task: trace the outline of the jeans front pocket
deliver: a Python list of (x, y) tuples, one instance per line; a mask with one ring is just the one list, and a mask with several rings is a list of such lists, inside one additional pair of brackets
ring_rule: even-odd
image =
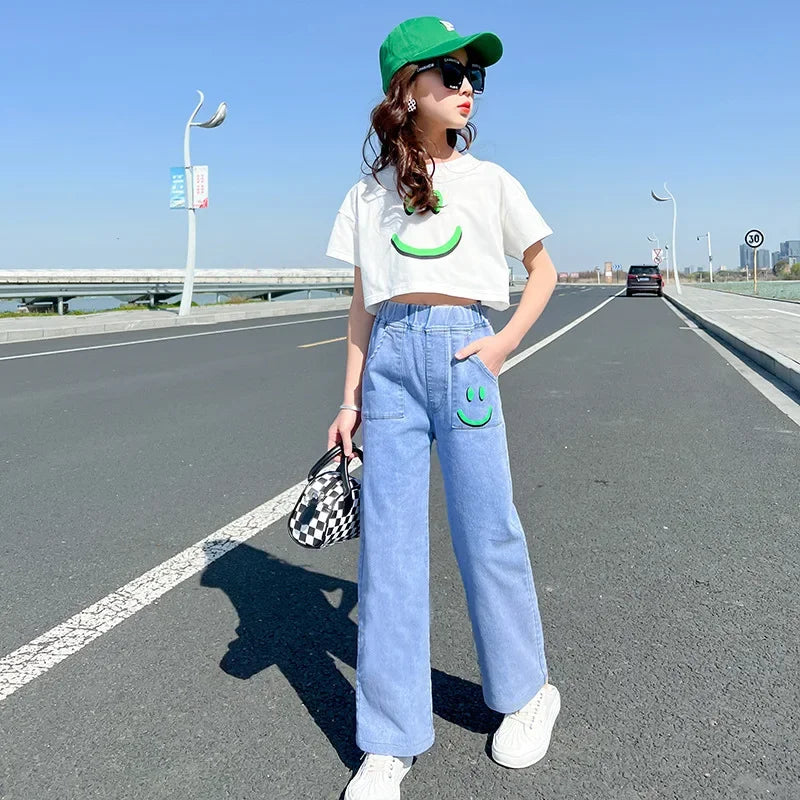
[(378, 319), (374, 322), (362, 377), (362, 419), (404, 419), (404, 390), (402, 370), (403, 360), (404, 325)]
[[(451, 429), (458, 430), (474, 430), (480, 428), (494, 427), (503, 424), (503, 417), (498, 378), (479, 357), (478, 353), (474, 353), (464, 359), (452, 358), (450, 374), (450, 407)], [(465, 346), (476, 338), (482, 338), (482, 329), (478, 329), (478, 335), (465, 335), (454, 340), (453, 352)]]
[(498, 382), (498, 376), (493, 373), (483, 361), (480, 357), (478, 353), (473, 353), (467, 358), (473, 359), (491, 381)]
[(373, 323), (368, 343), (367, 353), (365, 359), (365, 366), (369, 363), (378, 351), (380, 347), (386, 332), (386, 323), (383, 319), (377, 318)]

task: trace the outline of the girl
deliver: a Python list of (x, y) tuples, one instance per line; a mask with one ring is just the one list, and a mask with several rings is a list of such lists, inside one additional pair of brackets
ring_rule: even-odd
[[(370, 116), (382, 148), (367, 175), (350, 189), (336, 216), (326, 255), (354, 264), (354, 292), (349, 314), (344, 402), (328, 431), (328, 448), (341, 442), (345, 458), (352, 458), (352, 437), (362, 419), (364, 460), (361, 493), (361, 537), (358, 567), (358, 641), (356, 683), (356, 743), (365, 755), (346, 789), (345, 800), (400, 800), (399, 784), (419, 754), (433, 746), (429, 624), (428, 496), (431, 443), (435, 438), (444, 481), (449, 528), (464, 587), (487, 706), (506, 715), (492, 739), (492, 757), (505, 767), (526, 767), (544, 757), (560, 705), (559, 691), (549, 683), (540, 617), (525, 536), (514, 503), (498, 376), (504, 362), (542, 312), (557, 282), (557, 273), (541, 242), (551, 232), (518, 181), (500, 166), (468, 154), (476, 129), (468, 122), (475, 95), (483, 92), (486, 67), (500, 60), (503, 45), (492, 32), (461, 37), (450, 22), (431, 16), (410, 19), (393, 28), (379, 49), (384, 98)], [(510, 308), (507, 254), (523, 262), (530, 276), (516, 312), (499, 332), (494, 331), (486, 310)], [(458, 135), (466, 141), (464, 151), (455, 150)]]

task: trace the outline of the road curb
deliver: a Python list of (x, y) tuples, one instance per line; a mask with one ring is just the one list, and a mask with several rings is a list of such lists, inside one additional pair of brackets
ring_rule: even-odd
[(685, 314), (705, 329), (714, 334), (725, 342), (757, 363), (769, 372), (796, 390), (800, 392), (800, 366), (785, 356), (754, 342), (746, 336), (734, 333), (718, 323), (712, 321), (700, 313), (692, 309), (665, 292), (664, 297)]
[[(174, 316), (145, 319), (130, 319), (99, 320), (93, 323), (77, 324), (73, 321), (67, 322), (61, 327), (21, 328), (14, 330), (12, 326), (2, 329), (4, 320), (0, 320), (0, 344), (108, 333), (115, 333), (163, 328), (208, 325), (234, 321), (342, 310), (349, 310), (353, 296), (344, 297), (272, 302), (256, 309), (244, 307), (222, 310), (215, 313), (203, 313), (185, 318)], [(525, 288), (516, 285), (509, 288), (511, 300)], [(138, 313), (110, 311), (104, 313), (115, 314)]]
[[(225, 322), (349, 309), (352, 297), (348, 296), (343, 298), (327, 298), (315, 300), (296, 300), (277, 303), (271, 308), (227, 310), (216, 313), (181, 318), (174, 316), (164, 318), (98, 321), (91, 324), (77, 325), (73, 321), (60, 327), (22, 328), (17, 330), (0, 328), (0, 343), (11, 343), (77, 336), (179, 327), (210, 325)], [(121, 314), (137, 312), (112, 312)]]

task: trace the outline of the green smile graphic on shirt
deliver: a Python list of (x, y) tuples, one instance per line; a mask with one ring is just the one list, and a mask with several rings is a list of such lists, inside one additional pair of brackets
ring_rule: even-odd
[[(452, 235), (447, 241), (440, 245), (426, 248), (416, 247), (405, 242), (396, 234), (392, 235), (391, 242), (395, 249), (402, 255), (415, 258), (441, 258), (453, 252), (460, 242), (462, 237), (462, 230), (460, 226), (456, 226)], [(438, 200), (436, 207), (432, 210), (434, 214), (438, 214), (443, 206), (443, 199), (440, 190), (433, 190)], [(404, 203), (404, 210), (407, 215), (411, 215), (416, 212), (413, 207)]]

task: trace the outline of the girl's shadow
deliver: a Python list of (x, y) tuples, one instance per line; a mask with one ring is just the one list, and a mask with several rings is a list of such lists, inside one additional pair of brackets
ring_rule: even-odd
[[(358, 765), (361, 751), (355, 745), (355, 690), (334, 663), (334, 656), (355, 670), (357, 653), (357, 625), (349, 616), (357, 604), (357, 584), (298, 566), (244, 543), (216, 559), (216, 553), (225, 542), (209, 542), (206, 547), (209, 557), (215, 557), (201, 575), (201, 585), (218, 588), (227, 594), (239, 616), (237, 635), (220, 661), (220, 667), (231, 676), (245, 679), (275, 664), (296, 691), (301, 701), (336, 750), (343, 763), (352, 769)], [(488, 733), (496, 728), (502, 717), (484, 704), (480, 685), (433, 669), (432, 676), (434, 714), (474, 732)], [(341, 600), (334, 606), (323, 593), (341, 591)]]

